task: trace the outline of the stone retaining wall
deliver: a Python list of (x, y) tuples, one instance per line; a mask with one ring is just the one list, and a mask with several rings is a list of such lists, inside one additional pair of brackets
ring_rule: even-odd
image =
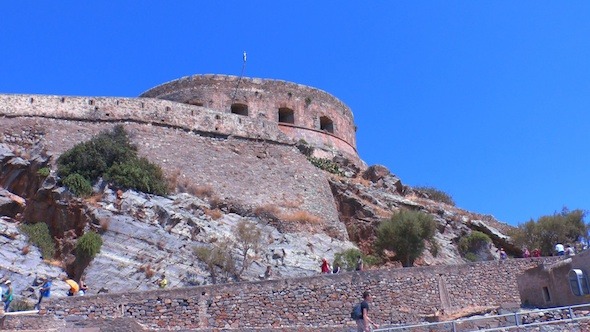
[[(536, 259), (514, 259), (503, 262), (492, 261), (453, 266), (420, 267), (345, 273), (334, 275), (320, 275), (312, 277), (232, 284), (204, 286), (182, 289), (55, 299), (48, 301), (43, 313), (57, 318), (74, 317), (95, 319), (116, 317), (137, 319), (144, 326), (154, 329), (237, 329), (283, 327), (318, 328), (343, 328), (351, 323), (349, 314), (354, 303), (358, 302), (363, 291), (368, 290), (374, 295), (371, 314), (376, 322), (392, 324), (422, 321), (442, 309), (447, 312), (474, 306), (498, 306), (503, 303), (520, 303), (516, 280), (516, 276), (526, 270), (552, 258)], [(450, 303), (449, 307), (443, 307), (442, 303)]]

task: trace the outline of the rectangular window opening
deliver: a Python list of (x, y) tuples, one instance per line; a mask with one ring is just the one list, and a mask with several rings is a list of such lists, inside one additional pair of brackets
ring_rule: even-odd
[(551, 298), (548, 287), (543, 287), (543, 295), (545, 302), (551, 302)]

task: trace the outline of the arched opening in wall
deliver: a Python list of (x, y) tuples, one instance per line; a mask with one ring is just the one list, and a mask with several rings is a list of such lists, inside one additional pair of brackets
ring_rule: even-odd
[(281, 123), (288, 123), (293, 124), (295, 123), (294, 116), (294, 111), (288, 108), (279, 108), (278, 117), (278, 121)]
[(231, 105), (231, 113), (240, 115), (244, 116), (248, 116), (248, 106), (244, 104), (237, 103)]
[(325, 131), (332, 133), (334, 133), (334, 127), (333, 122), (329, 117), (323, 116), (321, 117), (320, 118), (320, 130)]

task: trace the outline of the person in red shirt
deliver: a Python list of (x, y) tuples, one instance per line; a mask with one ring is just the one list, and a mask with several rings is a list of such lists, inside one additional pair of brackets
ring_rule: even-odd
[(320, 267), (321, 267), (321, 273), (330, 273), (332, 269), (331, 268), (326, 258), (323, 258), (322, 263)]

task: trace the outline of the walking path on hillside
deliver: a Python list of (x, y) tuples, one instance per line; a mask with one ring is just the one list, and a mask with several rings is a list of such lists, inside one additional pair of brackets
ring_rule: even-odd
[[(383, 327), (372, 331), (394, 332), (403, 331), (421, 332), (419, 331), (447, 331), (458, 332), (483, 331), (487, 332), (498, 331), (564, 331), (564, 324), (568, 325), (569, 331), (586, 331), (590, 324), (590, 304), (583, 304), (581, 305), (524, 311), (507, 314), (487, 316), (480, 316), (443, 322), (397, 326)], [(537, 329), (542, 325), (543, 329)], [(555, 328), (547, 327), (549, 325)]]

